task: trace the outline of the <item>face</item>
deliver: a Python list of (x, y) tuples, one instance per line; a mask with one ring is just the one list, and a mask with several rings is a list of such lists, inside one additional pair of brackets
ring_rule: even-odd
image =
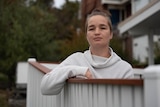
[(93, 16), (88, 19), (87, 34), (87, 39), (90, 46), (90, 47), (94, 48), (95, 47), (104, 47), (109, 46), (109, 43), (112, 38), (112, 33), (109, 26), (107, 18), (103, 17), (105, 16), (98, 15), (94, 15), (96, 16)]

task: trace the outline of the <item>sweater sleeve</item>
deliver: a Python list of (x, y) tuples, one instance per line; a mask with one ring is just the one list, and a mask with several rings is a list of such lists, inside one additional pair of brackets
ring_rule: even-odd
[(83, 67), (75, 65), (71, 65), (63, 66), (59, 65), (61, 66), (58, 66), (50, 72), (43, 76), (45, 77), (42, 78), (41, 85), (41, 93), (45, 95), (55, 95), (60, 93), (64, 85), (66, 80), (71, 77), (78, 76), (84, 76), (86, 71), (87, 71), (88, 67)]

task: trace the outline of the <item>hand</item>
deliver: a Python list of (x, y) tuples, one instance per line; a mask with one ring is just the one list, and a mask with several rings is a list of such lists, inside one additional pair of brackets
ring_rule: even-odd
[(93, 79), (92, 74), (89, 69), (86, 71), (85, 77), (89, 78), (87, 79), (92, 79), (92, 77)]

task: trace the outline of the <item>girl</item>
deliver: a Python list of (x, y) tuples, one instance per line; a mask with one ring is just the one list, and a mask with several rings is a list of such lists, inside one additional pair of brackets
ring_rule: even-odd
[(109, 43), (113, 36), (112, 27), (111, 21), (109, 15), (104, 11), (99, 9), (95, 9), (87, 18), (86, 23), (86, 28), (85, 26), (86, 32), (86, 37), (89, 44), (89, 50), (87, 50), (83, 53), (80, 52), (74, 53), (67, 58), (53, 70), (45, 75), (42, 79), (41, 86), (41, 90), (42, 94), (49, 94), (49, 95), (53, 94), (57, 94), (60, 92), (64, 85), (66, 80), (69, 78), (77, 76), (86, 78), (90, 79), (95, 78), (106, 78), (111, 79), (116, 78), (120, 79), (125, 78), (123, 79), (129, 78), (133, 78), (133, 74), (131, 65), (125, 61), (120, 58), (112, 49), (109, 45)]

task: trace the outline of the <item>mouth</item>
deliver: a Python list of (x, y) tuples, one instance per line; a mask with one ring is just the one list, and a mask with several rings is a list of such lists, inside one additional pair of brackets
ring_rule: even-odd
[(94, 41), (99, 41), (103, 39), (100, 37), (96, 37), (92, 39), (96, 40)]

